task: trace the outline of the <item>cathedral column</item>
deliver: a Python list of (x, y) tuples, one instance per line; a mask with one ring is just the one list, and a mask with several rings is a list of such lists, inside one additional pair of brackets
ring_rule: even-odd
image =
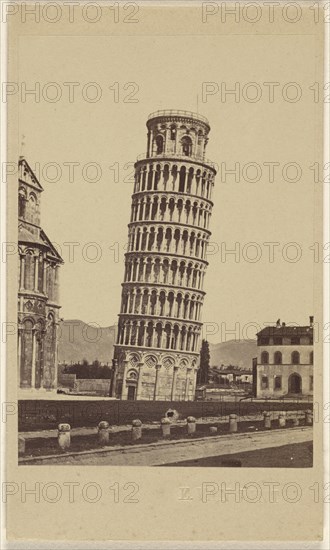
[(26, 256), (22, 255), (20, 261), (21, 266), (20, 279), (20, 288), (23, 289), (25, 288), (25, 257)]
[(35, 268), (34, 273), (34, 290), (37, 291), (38, 291), (38, 282), (39, 264), (39, 257), (38, 255), (34, 257)]
[(22, 328), (20, 327), (18, 327), (18, 350), (17, 365), (18, 369), (17, 376), (17, 383), (18, 387), (20, 386), (21, 370), (21, 366), (22, 356), (21, 358), (22, 352)]
[(156, 368), (156, 374), (154, 390), (154, 395), (153, 399), (156, 400), (157, 400), (157, 398), (159, 390), (159, 386), (160, 380), (159, 373), (161, 366), (161, 364), (156, 364), (155, 370)]
[(54, 280), (55, 278), (54, 285), (54, 299), (55, 303), (59, 303), (59, 266), (56, 265), (54, 269)]
[(171, 400), (174, 401), (175, 399), (176, 386), (178, 371), (178, 367), (175, 366), (173, 369), (172, 390), (171, 388)]
[(32, 356), (31, 375), (31, 388), (35, 388), (35, 384), (36, 366), (36, 331), (33, 327), (32, 332)]

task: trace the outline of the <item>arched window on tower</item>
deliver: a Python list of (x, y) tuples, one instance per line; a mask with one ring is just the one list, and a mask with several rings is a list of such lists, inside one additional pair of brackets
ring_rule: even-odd
[(176, 126), (174, 125), (171, 126), (171, 130), (170, 134), (171, 140), (175, 140), (176, 138)]
[(164, 140), (162, 135), (158, 135), (156, 138), (156, 154), (158, 155), (162, 153), (163, 153), (164, 144)]
[(184, 136), (181, 141), (182, 147), (182, 151), (183, 155), (187, 156), (191, 156), (192, 152), (192, 141), (190, 137), (188, 136)]

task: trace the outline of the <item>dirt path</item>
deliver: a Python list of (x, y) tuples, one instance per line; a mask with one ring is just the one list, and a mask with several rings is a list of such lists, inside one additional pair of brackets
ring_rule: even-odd
[(313, 427), (300, 427), (286, 430), (276, 430), (269, 432), (263, 432), (251, 434), (235, 434), (191, 441), (165, 442), (157, 443), (142, 447), (133, 447), (118, 449), (112, 449), (107, 451), (78, 454), (74, 456), (65, 456), (44, 458), (28, 463), (33, 465), (48, 464), (61, 465), (65, 464), (88, 465), (119, 465), (142, 466), (154, 466), (167, 464), (188, 459), (197, 459), (217, 455), (225, 455), (261, 449), (311, 441), (313, 437)]

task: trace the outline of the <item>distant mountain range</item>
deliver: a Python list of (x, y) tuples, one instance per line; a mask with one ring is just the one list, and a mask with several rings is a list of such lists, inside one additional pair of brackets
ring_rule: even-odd
[[(102, 362), (111, 364), (113, 353), (113, 348), (116, 338), (117, 330), (117, 326), (103, 327), (98, 327), (87, 324), (79, 320), (66, 320), (60, 323), (59, 332), (59, 343), (58, 348), (59, 362), (77, 362), (86, 359), (91, 363), (96, 359)], [(257, 355), (257, 345), (256, 340), (232, 340), (215, 344), (210, 343), (211, 366), (216, 365), (231, 365), (246, 368), (251, 368), (252, 364), (252, 358)]]

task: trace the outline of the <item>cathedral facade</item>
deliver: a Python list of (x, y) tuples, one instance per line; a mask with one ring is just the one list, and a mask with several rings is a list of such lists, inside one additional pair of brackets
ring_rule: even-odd
[(18, 194), (18, 310), (18, 381), (20, 389), (56, 390), (57, 382), (57, 352), (59, 309), (59, 266), (64, 262), (40, 225), (40, 197), (43, 189), (34, 173), (25, 159), (20, 156), (19, 163)]
[(147, 151), (135, 164), (135, 180), (132, 198), (128, 240), (128, 250), (125, 256), (125, 271), (118, 327), (118, 334), (113, 363), (112, 396), (126, 400), (194, 400), (202, 324), (201, 315), (205, 293), (203, 287), (207, 267), (206, 252), (210, 234), (209, 226), (213, 204), (212, 195), (216, 171), (213, 163), (204, 158), (210, 126), (205, 117), (190, 112), (168, 110), (155, 112), (147, 119)]

